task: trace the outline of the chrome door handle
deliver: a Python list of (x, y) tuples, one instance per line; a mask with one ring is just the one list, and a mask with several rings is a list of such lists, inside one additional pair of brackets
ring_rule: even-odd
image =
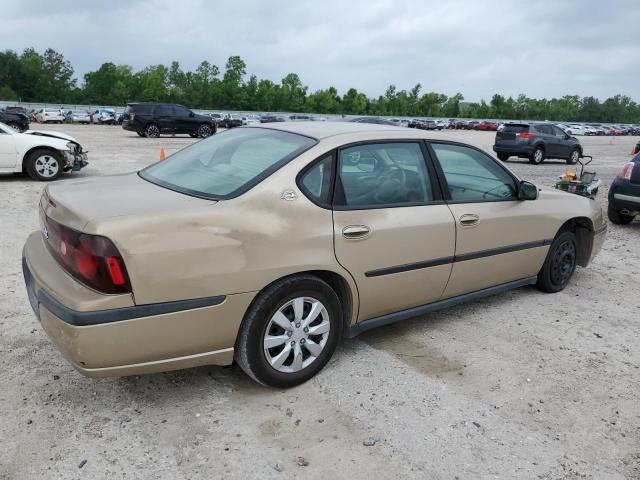
[(475, 226), (479, 223), (480, 219), (479, 215), (473, 214), (464, 214), (460, 216), (459, 221), (462, 226), (466, 227), (470, 227)]
[(370, 227), (363, 225), (350, 225), (345, 227), (342, 231), (343, 236), (348, 239), (359, 239), (367, 237), (371, 232)]

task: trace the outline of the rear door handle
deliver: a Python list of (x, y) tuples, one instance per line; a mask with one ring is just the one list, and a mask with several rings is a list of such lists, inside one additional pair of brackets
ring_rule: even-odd
[(473, 214), (464, 214), (460, 216), (459, 221), (462, 226), (466, 227), (470, 227), (475, 226), (479, 223), (480, 219), (479, 215)]
[(367, 237), (371, 232), (370, 227), (363, 225), (350, 225), (345, 227), (342, 231), (343, 236), (348, 239), (359, 239)]

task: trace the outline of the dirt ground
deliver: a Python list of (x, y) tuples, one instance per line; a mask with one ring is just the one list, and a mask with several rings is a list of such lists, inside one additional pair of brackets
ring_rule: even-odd
[[(253, 383), (236, 367), (206, 367), (164, 374), (101, 380), (84, 378), (70, 367), (48, 340), (31, 311), (21, 275), (21, 250), (28, 233), (38, 228), (36, 205), (44, 184), (17, 176), (0, 176), (0, 446), (0, 479), (199, 478), (267, 478), (578, 479), (640, 479), (640, 221), (622, 228), (609, 224), (608, 238), (596, 261), (586, 269), (578, 269), (569, 288), (552, 296), (527, 287), (373, 331), (343, 342), (327, 367), (310, 382), (289, 391), (268, 390)], [(143, 139), (116, 126), (47, 126), (74, 135), (89, 151), (90, 164), (80, 175), (91, 176), (133, 171), (156, 160), (162, 146), (169, 154), (194, 141), (190, 137)], [(607, 186), (625, 161), (637, 137), (581, 137), (586, 153), (595, 156), (593, 165)], [(508, 164), (517, 174), (542, 186), (551, 186), (566, 165), (551, 160), (537, 167), (513, 158)], [(469, 142), (491, 152), (494, 133), (447, 131), (432, 136)], [(606, 209), (607, 188), (600, 190), (598, 201)]]

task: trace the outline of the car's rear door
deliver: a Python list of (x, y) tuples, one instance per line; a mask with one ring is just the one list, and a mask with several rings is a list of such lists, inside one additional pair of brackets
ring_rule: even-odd
[(161, 132), (166, 133), (172, 133), (176, 131), (174, 108), (172, 105), (155, 105), (154, 119), (160, 128)]
[(337, 151), (336, 183), (334, 198), (334, 228), (335, 252), (338, 262), (350, 272), (357, 284), (360, 301), (359, 321), (432, 302), (441, 297), (450, 274), (455, 245), (455, 224), (449, 208), (443, 203), (433, 166), (425, 157), (426, 150), (423, 141), (387, 141), (375, 143), (364, 143), (345, 147)]
[(430, 148), (434, 155), (443, 188), (443, 193), (456, 222), (456, 242), (455, 259), (444, 297), (452, 297), (536, 275), (541, 267), (551, 240), (538, 232), (549, 230), (547, 213), (534, 201), (523, 201), (517, 199), (517, 180), (501, 165), (487, 154), (472, 147), (456, 144), (430, 142)]

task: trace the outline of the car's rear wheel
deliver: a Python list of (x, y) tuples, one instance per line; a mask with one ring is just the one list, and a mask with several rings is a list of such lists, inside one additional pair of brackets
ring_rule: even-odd
[(146, 126), (144, 133), (147, 138), (158, 138), (160, 135), (160, 128), (155, 124), (150, 124)]
[(214, 133), (212, 127), (208, 124), (203, 124), (201, 125), (200, 125), (197, 131), (197, 133), (198, 137), (202, 138), (206, 138), (210, 136)]
[(539, 273), (536, 285), (540, 290), (551, 293), (559, 292), (565, 288), (570, 280), (575, 270), (577, 257), (577, 240), (575, 234), (569, 231), (561, 231), (555, 238), (551, 244), (550, 248), (542, 268)]
[(578, 149), (576, 148), (577, 149), (573, 149), (569, 157), (566, 162), (568, 164), (575, 164), (577, 163), (579, 158), (580, 158), (580, 153)]
[(609, 204), (607, 211), (608, 217), (611, 222), (617, 225), (626, 225), (632, 222), (635, 217), (634, 215), (630, 215), (624, 214), (619, 210), (614, 208)]
[(315, 276), (306, 274), (289, 277), (272, 284), (256, 298), (248, 310), (242, 323), (235, 347), (235, 360), (248, 375), (263, 385), (279, 388), (293, 387), (310, 379), (323, 368), (332, 355), (341, 336), (342, 328), (342, 310), (339, 298), (330, 286)]
[(511, 155), (503, 153), (500, 153), (497, 155), (499, 160), (503, 161), (507, 161)]
[(49, 150), (40, 149), (31, 152), (26, 160), (26, 172), (32, 179), (40, 181), (50, 181), (58, 179), (63, 171), (63, 165), (61, 156), (59, 153)]
[(539, 146), (534, 149), (534, 150), (531, 155), (529, 161), (533, 164), (539, 164), (543, 162), (545, 157), (544, 154), (544, 149)]

